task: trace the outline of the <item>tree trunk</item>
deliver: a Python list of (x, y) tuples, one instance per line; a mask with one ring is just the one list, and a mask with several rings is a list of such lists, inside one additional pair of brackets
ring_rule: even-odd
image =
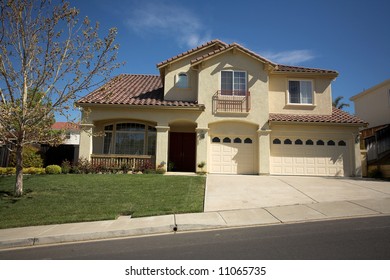
[(21, 145), (17, 145), (16, 150), (16, 181), (15, 185), (14, 194), (15, 197), (19, 197), (23, 195), (23, 158), (22, 154), (23, 150), (23, 146)]

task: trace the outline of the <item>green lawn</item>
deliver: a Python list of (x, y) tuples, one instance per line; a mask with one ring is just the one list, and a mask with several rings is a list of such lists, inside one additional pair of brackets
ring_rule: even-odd
[(11, 176), (0, 177), (0, 228), (7, 228), (25, 226), (75, 222), (114, 219), (120, 215), (131, 215), (137, 217), (178, 213), (203, 212), (205, 178), (198, 176), (179, 176), (147, 175), (89, 174), (83, 175), (69, 174), (67, 175), (33, 175), (24, 177), (24, 197), (17, 199), (12, 197), (13, 188), (15, 177)]

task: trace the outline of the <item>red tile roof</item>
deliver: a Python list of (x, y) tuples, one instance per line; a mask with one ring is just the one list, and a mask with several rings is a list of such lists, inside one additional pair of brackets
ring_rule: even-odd
[(285, 72), (292, 73), (290, 72), (297, 73), (316, 73), (325, 74), (338, 75), (338, 72), (333, 70), (320, 69), (316, 68), (299, 67), (295, 66), (291, 66), (283, 65), (279, 64), (275, 70), (272, 71), (275, 73), (281, 73)]
[(200, 62), (213, 56), (235, 48), (237, 48), (249, 55), (264, 62), (269, 63), (273, 65), (277, 65), (276, 64), (265, 58), (240, 45), (236, 43), (233, 43), (229, 45), (226, 44), (222, 47), (192, 60), (191, 59), (191, 64), (195, 64)]
[(180, 101), (167, 101), (163, 99), (164, 91), (160, 76), (154, 75), (121, 74), (121, 75), (115, 77), (107, 83), (98, 89), (92, 92), (78, 101), (77, 104), (100, 104), (133, 105), (159, 106), (188, 107), (200, 108), (202, 106), (194, 102)]
[(269, 113), (269, 122), (287, 122), (308, 123), (327, 123), (350, 124), (358, 124), (365, 125), (367, 123), (357, 117), (350, 114), (337, 108), (333, 107), (332, 114), (330, 115), (309, 115), (287, 114), (281, 114)]
[(80, 128), (79, 125), (74, 123), (68, 122), (56, 122), (52, 125), (52, 129), (57, 130), (73, 130), (77, 131), (81, 129)]
[[(114, 78), (98, 89), (92, 92), (78, 101), (77, 104), (112, 104), (135, 105), (162, 106), (190, 107), (199, 108), (204, 107), (195, 102), (177, 101), (168, 101), (164, 100), (164, 91), (161, 76), (151, 75), (137, 75), (123, 74)], [(236, 48), (252, 57), (269, 64), (273, 66), (272, 73), (282, 73), (291, 72), (295, 73), (322, 74), (331, 75), (335, 77), (339, 74), (336, 71), (313, 68), (300, 67), (281, 65), (276, 64), (236, 43), (229, 45), (219, 40), (213, 40), (202, 45), (190, 50), (157, 64), (160, 69), (167, 64), (176, 60), (203, 49), (214, 46), (214, 50), (191, 61), (193, 65), (211, 57)]]
[(201, 45), (197, 47), (182, 53), (166, 60), (157, 64), (158, 69), (159, 68), (175, 60), (190, 54), (194, 52), (210, 46), (215, 45), (219, 48), (227, 46), (227, 44), (217, 39), (210, 41)]

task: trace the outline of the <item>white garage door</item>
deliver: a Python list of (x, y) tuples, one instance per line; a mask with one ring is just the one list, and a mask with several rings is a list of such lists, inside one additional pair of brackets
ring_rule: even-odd
[(310, 139), (305, 140), (297, 139), (283, 139), (275, 138), (271, 143), (271, 174), (280, 175), (301, 175), (324, 176), (349, 176), (349, 158), (348, 149), (345, 141), (341, 140), (316, 140), (314, 141)]
[(238, 174), (252, 174), (256, 173), (255, 170), (254, 160), (255, 156), (253, 139), (250, 137), (231, 137), (218, 136), (212, 137), (211, 150), (211, 173)]

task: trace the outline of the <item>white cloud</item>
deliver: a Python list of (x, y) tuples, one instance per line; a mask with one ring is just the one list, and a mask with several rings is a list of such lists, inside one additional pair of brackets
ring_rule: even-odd
[(282, 64), (290, 64), (294, 65), (302, 63), (311, 60), (315, 58), (315, 56), (313, 52), (309, 50), (292, 50), (288, 51), (276, 52), (269, 51), (261, 52), (262, 55), (266, 58), (277, 63)]
[(126, 25), (134, 31), (140, 34), (161, 34), (173, 38), (181, 46), (189, 47), (192, 48), (210, 40), (210, 35), (203, 26), (200, 19), (188, 9), (175, 5), (169, 5), (162, 3), (155, 2), (155, 3), (140, 1), (140, 6), (134, 8), (130, 13), (128, 17), (125, 21)]

